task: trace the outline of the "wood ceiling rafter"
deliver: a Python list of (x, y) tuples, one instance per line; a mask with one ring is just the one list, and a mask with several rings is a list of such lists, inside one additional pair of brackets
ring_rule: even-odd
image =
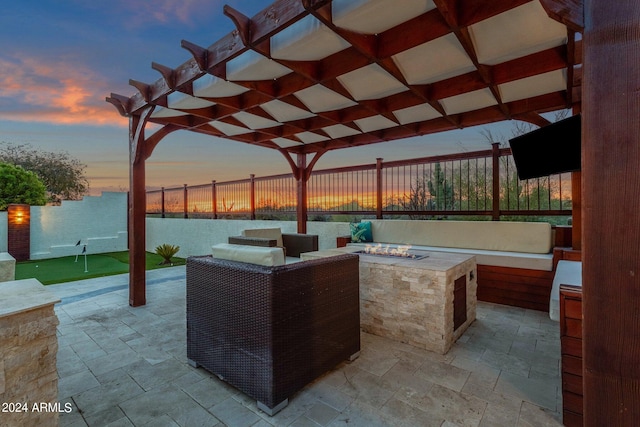
[(474, 24), (508, 11), (512, 9), (530, 2), (532, 0), (445, 0), (443, 1), (435, 0), (434, 3), (441, 3), (442, 7), (448, 11), (448, 14), (454, 13), (456, 21), (460, 27), (468, 27)]
[[(236, 26), (240, 38), (246, 47), (294, 71), (277, 79), (251, 82), (238, 81), (234, 83), (264, 95), (267, 100), (278, 100), (285, 97), (293, 98), (294, 93), (317, 84), (323, 84), (322, 76), (319, 75), (319, 70), (323, 69), (322, 62), (300, 61), (289, 61), (272, 58), (270, 51), (269, 38), (258, 42), (252, 38), (252, 29), (258, 24), (238, 11), (226, 5), (223, 12), (230, 17)], [(298, 133), (313, 130), (307, 127), (300, 127), (286, 123), (270, 132), (263, 129), (254, 130), (256, 137), (249, 138), (254, 141), (265, 142), (274, 137), (280, 137), (303, 143), (296, 135)], [(276, 121), (278, 120), (259, 106), (264, 102), (261, 100), (248, 108), (244, 107), (243, 111)], [(344, 96), (351, 97), (348, 92), (334, 77), (327, 86), (331, 89)], [(296, 102), (297, 107), (312, 113), (302, 102)], [(357, 61), (344, 61), (353, 67), (357, 68)], [(270, 12), (262, 15), (275, 19)], [(242, 136), (235, 136), (236, 139), (248, 140)], [(345, 72), (342, 68), (337, 75), (343, 74)], [(325, 60), (331, 62), (331, 58)], [(327, 135), (323, 130), (322, 134)]]
[[(459, 18), (461, 14), (459, 8), (460, 2), (456, 0), (433, 0), (437, 9), (441, 11), (443, 17), (450, 27), (470, 59), (486, 86), (491, 92), (504, 116), (507, 120), (512, 118), (510, 113), (507, 108), (503, 103), (499, 90), (492, 77), (492, 67), (480, 63), (478, 59), (477, 53), (467, 26), (472, 20), (468, 18), (468, 22), (465, 22), (465, 26), (461, 25)], [(488, 14), (488, 10), (495, 13), (495, 9), (485, 9), (478, 9)], [(490, 2), (494, 5), (499, 5), (503, 2)], [(475, 15), (477, 18), (478, 12)]]
[[(389, 33), (388, 39), (398, 40), (397, 35), (402, 25), (397, 26), (382, 33), (384, 35), (368, 35), (364, 38), (358, 34), (338, 27), (333, 23), (331, 9), (332, 4), (328, 3), (320, 8), (312, 9), (310, 7), (309, 12), (325, 25), (348, 42), (371, 64), (375, 63), (405, 86), (409, 92), (423, 99), (423, 103), (427, 103), (448, 120), (446, 111), (438, 101), (425, 97), (423, 92), (415, 88), (406, 81), (405, 77), (391, 58), (391, 55), (383, 57), (379, 56), (378, 47), (380, 45), (379, 38), (384, 38), (385, 33)], [(405, 44), (403, 49), (399, 49), (398, 42), (394, 43), (395, 49), (384, 53), (389, 54), (397, 49), (397, 52), (404, 50), (408, 47), (414, 47), (418, 45), (432, 40), (442, 35), (446, 34), (446, 30), (441, 26), (436, 26), (442, 32), (420, 32), (423, 37), (426, 33), (426, 38), (413, 38), (412, 44), (407, 44), (406, 38), (403, 39)], [(383, 111), (382, 115), (388, 119), (399, 124), (397, 118), (389, 113)], [(421, 16), (429, 16), (428, 20), (432, 21), (433, 14), (427, 13)], [(414, 23), (410, 29), (416, 27)]]
[[(474, 24), (534, 0), (434, 0), (435, 8), (376, 35), (359, 34), (333, 25), (332, 0), (279, 0), (250, 19), (232, 8), (225, 7), (225, 12), (238, 28), (206, 49), (184, 40), (180, 45), (191, 53), (192, 58), (175, 69), (153, 63), (152, 67), (161, 73), (162, 78), (151, 84), (130, 80), (138, 92), (129, 98), (114, 94), (108, 99), (124, 115), (135, 114), (150, 104), (168, 108), (168, 96), (175, 91), (193, 96), (193, 82), (207, 73), (226, 80), (226, 64), (250, 49), (294, 71), (271, 81), (231, 81), (248, 89), (244, 94), (219, 98), (200, 97), (215, 104), (211, 107), (192, 109), (173, 108), (186, 115), (171, 117), (152, 117), (151, 122), (176, 126), (192, 131), (272, 148), (279, 147), (271, 139), (279, 137), (302, 143), (296, 134), (303, 132), (312, 132), (330, 139), (324, 128), (337, 124), (362, 132), (354, 121), (380, 115), (394, 122), (397, 126), (330, 140), (279, 149), (292, 153), (309, 153), (443, 131), (466, 126), (513, 118), (544, 124), (539, 113), (569, 106), (580, 99), (581, 68), (573, 66), (581, 62), (581, 43), (572, 27), (580, 28), (581, 0), (540, 0), (549, 16), (569, 26), (567, 44), (531, 54), (506, 62), (489, 66), (480, 63), (468, 27)], [(392, 56), (452, 33), (453, 33), (474, 65), (475, 71), (427, 84), (409, 84)], [(318, 61), (295, 61), (271, 58), (270, 40), (273, 35), (311, 14), (351, 46)], [(371, 100), (356, 100), (337, 77), (374, 63), (406, 87), (407, 91)], [(248, 130), (245, 134), (228, 136), (209, 123), (216, 121), (242, 127), (247, 127), (233, 116), (241, 111), (275, 121), (279, 121), (260, 106), (272, 100), (278, 100), (313, 114), (310, 118), (287, 121), (275, 127)], [(567, 68), (566, 91), (510, 102), (502, 102), (499, 86), (516, 80)], [(353, 106), (333, 111), (312, 112), (294, 93), (318, 84), (358, 103)], [(448, 115), (440, 100), (482, 89), (489, 89), (496, 101), (496, 105), (472, 111)], [(421, 105), (430, 104), (442, 117), (402, 124), (393, 112)]]
[[(576, 70), (576, 65), (582, 63), (582, 41), (577, 39), (577, 34), (582, 32), (584, 28), (584, 4), (583, 0), (540, 0), (540, 3), (547, 13), (549, 17), (563, 24), (567, 27), (567, 60), (568, 64), (567, 71), (567, 100), (569, 108), (575, 103), (580, 102), (578, 90), (574, 90), (581, 82), (581, 69)], [(579, 81), (575, 82), (576, 74), (579, 74)]]
[[(295, 71), (273, 81), (241, 82), (236, 83), (266, 95), (268, 98), (275, 99), (290, 95), (298, 91), (316, 84), (322, 84), (337, 93), (355, 101), (351, 95), (337, 79), (338, 76), (358, 68), (365, 64), (371, 63), (375, 54), (375, 39), (370, 36), (363, 36), (351, 32), (348, 40), (352, 47), (337, 53), (314, 64), (307, 61), (285, 61), (271, 57), (269, 47), (264, 41), (258, 44), (251, 40), (251, 30), (254, 26), (253, 21), (231, 7), (225, 6), (225, 14), (231, 17), (237, 28), (241, 40), (250, 49)], [(352, 107), (344, 114), (337, 116), (331, 112), (326, 114), (315, 113), (326, 119), (333, 120), (335, 124), (342, 124), (345, 120), (351, 121), (379, 114), (397, 123), (397, 118), (389, 111), (380, 112), (372, 110), (365, 105)], [(295, 134), (304, 131), (320, 132), (323, 136), (328, 136), (326, 132), (313, 128), (298, 128), (289, 126), (289, 133), (286, 126), (277, 136), (302, 142)], [(267, 118), (276, 119), (265, 112), (257, 105), (248, 112)], [(321, 67), (323, 62), (331, 64), (344, 64), (338, 68)], [(340, 55), (348, 57), (348, 61), (336, 61), (334, 55)], [(321, 76), (318, 70), (330, 70), (329, 75)], [(312, 113), (302, 103), (298, 103), (298, 107)], [(353, 60), (359, 56), (353, 50), (359, 51), (362, 60)], [(297, 80), (299, 85), (291, 84), (291, 80)], [(260, 129), (257, 134), (269, 134)], [(399, 70), (395, 69), (395, 74), (401, 76)], [(336, 27), (331, 24), (332, 30), (336, 31)], [(361, 49), (365, 50), (364, 55)]]
[(402, 24), (388, 30), (378, 35), (378, 56), (382, 58), (389, 58), (407, 49), (413, 48), (451, 33), (451, 29), (437, 9), (433, 9)]

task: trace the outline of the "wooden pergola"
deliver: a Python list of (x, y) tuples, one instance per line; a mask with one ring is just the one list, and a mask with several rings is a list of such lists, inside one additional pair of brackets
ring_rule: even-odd
[[(130, 97), (114, 94), (106, 99), (130, 120), (130, 306), (145, 305), (145, 162), (162, 138), (179, 129), (278, 150), (289, 164), (298, 183), (298, 232), (306, 232), (306, 183), (317, 160), (328, 151), (506, 120), (522, 120), (541, 126), (548, 124), (542, 113), (568, 108), (583, 115), (583, 172), (574, 174), (574, 246), (583, 251), (585, 422), (589, 425), (640, 425), (640, 226), (633, 212), (639, 211), (640, 159), (639, 96), (640, 4), (635, 0), (621, 0), (613, 3), (603, 0), (279, 0), (251, 18), (227, 6), (223, 9), (237, 29), (207, 48), (182, 40), (182, 45), (193, 57), (175, 69), (155, 63), (151, 66), (163, 76), (154, 83), (129, 81), (139, 92)], [(160, 125), (159, 130), (147, 137), (144, 129), (149, 122)]]

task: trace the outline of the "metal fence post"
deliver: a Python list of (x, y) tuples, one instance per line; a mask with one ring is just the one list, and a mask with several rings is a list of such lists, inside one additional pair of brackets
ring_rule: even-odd
[(216, 180), (212, 180), (211, 186), (212, 206), (212, 215), (213, 219), (217, 219), (217, 197)]
[(376, 161), (376, 219), (383, 219), (382, 212), (382, 194), (383, 190), (382, 185), (382, 164), (383, 158), (377, 158)]
[(161, 187), (161, 218), (165, 218), (165, 188), (163, 187)]
[(493, 175), (492, 180), (493, 187), (492, 210), (492, 221), (499, 221), (500, 217), (500, 156), (499, 143), (492, 143), (492, 171)]
[(184, 184), (183, 197), (183, 203), (184, 207), (183, 208), (184, 214), (184, 218), (188, 218), (188, 193), (187, 184)]
[(250, 210), (251, 220), (255, 220), (256, 219), (255, 208), (255, 174), (250, 174)]

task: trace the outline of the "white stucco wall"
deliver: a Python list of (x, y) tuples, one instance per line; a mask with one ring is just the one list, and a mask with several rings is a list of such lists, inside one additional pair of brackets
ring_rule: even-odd
[(127, 250), (127, 194), (120, 192), (106, 192), (99, 196), (87, 196), (78, 201), (63, 201), (60, 206), (31, 206), (31, 259), (40, 259), (74, 255), (82, 251), (82, 246), (77, 247), (76, 243), (81, 239), (82, 245), (87, 244), (87, 253), (100, 253)]
[(319, 250), (334, 248), (336, 247), (336, 237), (341, 236), (350, 235), (349, 222), (307, 222), (307, 234), (315, 234), (319, 236)]
[[(31, 259), (41, 259), (75, 255), (81, 253), (83, 244), (87, 243), (87, 253), (101, 253), (127, 250), (127, 193), (104, 193), (99, 197), (88, 196), (79, 201), (63, 201), (62, 206), (31, 206)], [(243, 229), (254, 228), (270, 228), (279, 227), (284, 233), (295, 233), (297, 229), (296, 221), (246, 220), (223, 220), (164, 218), (147, 218), (146, 249), (153, 253), (158, 245), (165, 243), (181, 246), (179, 257), (209, 254), (214, 243), (226, 243), (229, 236), (240, 235)], [(348, 223), (342, 222), (307, 222), (307, 233), (319, 235), (319, 249), (327, 249), (336, 247), (336, 237), (350, 234)], [(7, 252), (7, 212), (0, 212), (0, 252)], [(80, 239), (82, 243), (80, 247), (75, 245)]]
[[(240, 235), (243, 229), (254, 228), (274, 228), (279, 227), (285, 233), (295, 233), (297, 229), (296, 222), (292, 221), (242, 220), (213, 220), (169, 218), (147, 218), (146, 250), (153, 252), (157, 246), (164, 243), (181, 246), (177, 256), (182, 257), (210, 254), (212, 244), (226, 243), (229, 236), (235, 236)], [(319, 249), (336, 248), (336, 236), (349, 235), (349, 228), (348, 223), (336, 222), (307, 222), (307, 233), (319, 235)]]

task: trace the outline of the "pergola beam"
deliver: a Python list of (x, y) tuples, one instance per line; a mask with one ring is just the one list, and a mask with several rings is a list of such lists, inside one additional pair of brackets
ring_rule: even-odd
[(447, 0), (448, 3), (455, 5), (455, 9), (457, 16), (457, 22), (462, 26), (469, 26), (509, 10), (525, 4), (532, 0), (474, 0), (470, 1), (458, 0)]
[(551, 18), (565, 25), (574, 32), (582, 32), (585, 26), (584, 11), (584, 0), (540, 0), (540, 2), (547, 13)]

